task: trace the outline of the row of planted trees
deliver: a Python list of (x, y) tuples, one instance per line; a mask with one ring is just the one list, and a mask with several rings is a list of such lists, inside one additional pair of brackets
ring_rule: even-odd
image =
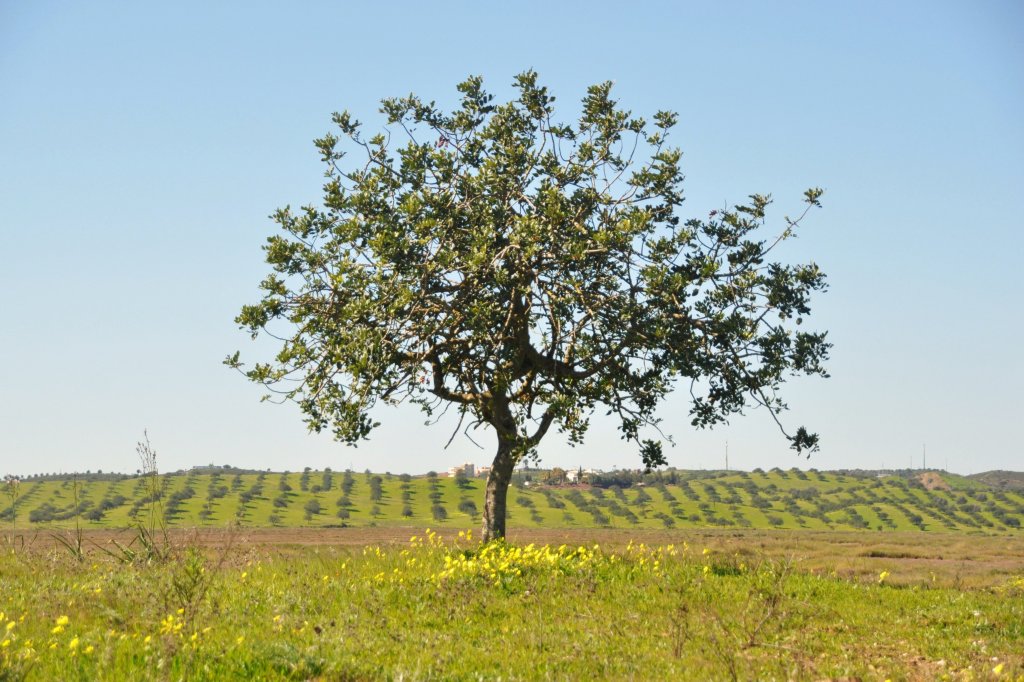
[[(617, 519), (636, 526), (654, 517), (667, 529), (679, 524), (748, 527), (755, 524), (783, 525), (895, 529), (907, 526), (1006, 530), (1019, 528), (1024, 509), (1019, 500), (1003, 491), (964, 490), (960, 491), (927, 490), (913, 479), (825, 474), (816, 471), (726, 472), (613, 472), (596, 480), (593, 486), (536, 486), (543, 473), (535, 470), (513, 482), (514, 513), (526, 513), (534, 524), (543, 524), (553, 512), (541, 513), (545, 505), (568, 524), (589, 523), (605, 527)], [(0, 514), (0, 520), (13, 523), (19, 508), (30, 523), (48, 523), (79, 519), (99, 524), (112, 510), (128, 505), (127, 518), (135, 522), (157, 508), (166, 524), (178, 522), (189, 508), (195, 514), (194, 498), (202, 498), (199, 521), (221, 520), (217, 507), (235, 498), (234, 515), (239, 520), (251, 519), (258, 505), (271, 504), (270, 524), (295, 522), (296, 508), (306, 522), (332, 515), (344, 524), (357, 512), (362, 519), (395, 518), (397, 503), (401, 519), (420, 518), (425, 511), (435, 522), (445, 522), (453, 511), (478, 520), (479, 481), (457, 474), (452, 485), (445, 485), (434, 471), (426, 475), (426, 489), (409, 475), (382, 474), (306, 470), (299, 474), (279, 473), (273, 494), (266, 471), (249, 477), (217, 471), (203, 475), (190, 471), (179, 485), (180, 474), (135, 478), (131, 490), (124, 490), (125, 481), (91, 482), (65, 480), (42, 501), (36, 492), (44, 482), (19, 483), (19, 493)], [(357, 497), (353, 492), (356, 485), (364, 486)]]

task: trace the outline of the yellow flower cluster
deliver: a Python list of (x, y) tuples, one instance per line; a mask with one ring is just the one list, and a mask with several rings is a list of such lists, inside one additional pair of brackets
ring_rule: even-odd
[(431, 576), (434, 583), (454, 578), (484, 578), (498, 586), (509, 579), (522, 577), (525, 572), (537, 570), (566, 574), (576, 572), (590, 565), (600, 554), (596, 545), (591, 549), (584, 547), (570, 548), (565, 545), (555, 548), (547, 545), (539, 547), (533, 544), (522, 547), (496, 542), (481, 546), (479, 551), (444, 555), (444, 569)]
[[(455, 541), (447, 542), (429, 528), (423, 534), (410, 537), (409, 546), (396, 555), (382, 551), (380, 547), (363, 548), (363, 556), (380, 560), (381, 568), (368, 579), (371, 584), (402, 585), (424, 581), (437, 585), (456, 580), (478, 580), (496, 585), (510, 586), (515, 581), (528, 575), (554, 574), (569, 575), (603, 567), (621, 566), (629, 573), (644, 572), (654, 575), (663, 575), (665, 558), (677, 556), (675, 545), (653, 547), (631, 543), (620, 553), (602, 551), (600, 545), (569, 547), (531, 544), (521, 547), (508, 544), (502, 541), (488, 543), (474, 542), (471, 530), (459, 532)], [(682, 553), (688, 549), (684, 544)], [(398, 565), (393, 563), (397, 557)]]
[[(634, 544), (631, 540), (626, 547), (625, 558), (634, 562), (639, 569), (651, 568), (655, 573), (662, 573), (666, 557), (675, 557), (678, 553), (675, 545), (671, 544), (664, 546), (650, 547), (643, 543)], [(684, 542), (683, 551), (689, 550)]]
[[(174, 638), (181, 640), (187, 640), (186, 645), (194, 650), (198, 647), (201, 636), (208, 634), (212, 628), (206, 627), (200, 630), (193, 628), (186, 638), (187, 631), (183, 608), (179, 608), (175, 614), (169, 614), (162, 619), (158, 631), (159, 636)], [(144, 641), (148, 645), (151, 641), (151, 636), (147, 636)]]
[[(179, 635), (184, 627), (184, 620), (180, 618), (176, 619), (174, 614), (169, 614), (161, 621), (160, 628), (160, 635)], [(181, 615), (182, 611), (179, 611), (179, 616)]]
[[(427, 546), (435, 548), (443, 548), (445, 544), (442, 538), (436, 532), (427, 527), (423, 536), (412, 536), (410, 539), (410, 546), (415, 547), (422, 547)], [(472, 541), (471, 531), (459, 533), (459, 538)]]
[(1000, 592), (1007, 592), (1014, 595), (1024, 595), (1024, 576), (1017, 576), (1010, 579), (1005, 583), (996, 589)]
[(69, 618), (65, 615), (61, 615), (56, 621), (56, 625), (51, 629), (51, 634), (56, 635), (61, 634), (65, 629), (69, 622)]
[(647, 572), (654, 575), (663, 574), (665, 557), (677, 555), (675, 545), (654, 547), (630, 543), (623, 554), (603, 552), (599, 545), (571, 547), (563, 544), (557, 547), (531, 544), (521, 547), (499, 542), (480, 545), (475, 551), (467, 550), (446, 553), (443, 558), (444, 567), (430, 577), (436, 583), (459, 579), (481, 579), (497, 586), (509, 583), (530, 573), (573, 575), (604, 566), (624, 565), (630, 572)]
[[(69, 616), (61, 615), (56, 619), (55, 624), (50, 631), (51, 637), (46, 648), (50, 650), (56, 650), (65, 648), (56, 637), (64, 633), (70, 622)], [(72, 658), (80, 654), (87, 656), (91, 655), (96, 648), (91, 644), (83, 646), (79, 636), (74, 635), (66, 642), (66, 648)]]
[[(25, 613), (15, 620), (13, 615), (9, 617), (4, 612), (0, 611), (0, 660), (0, 673), (11, 668), (18, 662), (26, 662), (32, 659), (36, 653), (31, 639), (22, 639), (20, 648), (18, 644), (19, 640), (18, 627), (25, 619)], [(0, 678), (4, 677), (1, 673)]]
[(9, 648), (18, 637), (13, 631), (18, 624), (13, 618), (8, 619), (5, 613), (0, 610), (0, 634), (3, 638), (0, 642), (0, 648), (5, 649)]

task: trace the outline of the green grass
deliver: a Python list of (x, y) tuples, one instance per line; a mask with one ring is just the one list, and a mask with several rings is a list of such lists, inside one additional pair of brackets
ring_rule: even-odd
[[(897, 476), (882, 478), (833, 473), (772, 470), (768, 472), (675, 472), (676, 483), (639, 487), (598, 489), (587, 486), (518, 486), (509, 490), (510, 527), (582, 528), (599, 527), (634, 529), (715, 527), (895, 531), (915, 530), (949, 532), (1017, 533), (1024, 524), (1024, 492), (987, 488), (979, 481), (947, 474), (942, 477), (950, 490), (929, 490)], [(219, 527), (236, 522), (255, 527), (406, 526), (461, 528), (477, 527), (483, 504), (483, 479), (474, 479), (463, 489), (452, 479), (380, 474), (380, 499), (372, 499), (372, 474), (312, 471), (303, 473), (199, 473), (162, 475), (155, 481), (163, 496), (156, 503), (143, 501), (153, 482), (143, 477), (106, 481), (89, 477), (24, 481), (15, 505), (8, 496), (0, 505), (0, 524), (16, 524), (24, 531), (72, 527), (78, 522), (88, 528), (130, 528), (154, 514), (171, 527)], [(445, 518), (434, 516), (438, 505), (444, 510)], [(182, 498), (176, 507), (170, 504), (176, 495)], [(320, 509), (309, 514), (312, 502)]]
[[(739, 548), (736, 533), (679, 536), (670, 544), (639, 545), (605, 531), (607, 542), (573, 541), (564, 545), (480, 545), (468, 540), (423, 533), (406, 545), (292, 548), (243, 543), (201, 551), (196, 544), (174, 544), (166, 561), (122, 563), (95, 549), (79, 564), (68, 552), (28, 551), (0, 556), (0, 680), (244, 679), (351, 680), (374, 679), (780, 679), (1023, 679), (1024, 666), (1024, 575), (989, 575), (985, 588), (963, 589), (904, 573), (897, 558), (925, 551), (928, 543), (871, 550), (872, 572), (847, 576), (838, 567), (778, 557), (784, 546), (757, 550), (767, 540), (830, 555), (835, 546), (855, 544), (865, 534), (754, 534)], [(989, 539), (956, 536), (964, 556), (998, 551)], [(917, 535), (892, 535), (907, 543)]]

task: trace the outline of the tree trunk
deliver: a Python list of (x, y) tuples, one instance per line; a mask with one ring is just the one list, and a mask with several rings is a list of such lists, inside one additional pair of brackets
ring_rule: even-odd
[(506, 533), (506, 513), (508, 489), (514, 468), (513, 445), (504, 438), (499, 437), (499, 446), (486, 482), (482, 532), (482, 541), (487, 542), (492, 540), (505, 538)]

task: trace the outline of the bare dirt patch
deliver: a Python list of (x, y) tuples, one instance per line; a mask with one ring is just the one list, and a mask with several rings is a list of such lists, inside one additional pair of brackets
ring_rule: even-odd
[(949, 484), (938, 474), (934, 472), (923, 472), (917, 476), (917, 480), (928, 490), (950, 490)]
[[(698, 555), (706, 548), (711, 558), (741, 558), (746, 561), (766, 559), (792, 562), (796, 570), (874, 583), (882, 571), (888, 571), (888, 583), (909, 586), (952, 586), (966, 588), (984, 588), (1002, 585), (1014, 577), (1024, 575), (1024, 535), (974, 535), (950, 533), (779, 530), (732, 530), (710, 529), (670, 530), (601, 529), (511, 529), (508, 541), (518, 544), (599, 545), (606, 550), (620, 550), (631, 542), (654, 546), (672, 544)], [(260, 556), (292, 556), (320, 552), (354, 553), (367, 546), (403, 546), (414, 536), (423, 536), (423, 527), (392, 527), (177, 529), (167, 531), (167, 541), (176, 547), (198, 546), (218, 556), (229, 550), (232, 560), (248, 560)], [(108, 551), (134, 542), (137, 530), (84, 530), (82, 543), (87, 554), (100, 558)], [(67, 531), (51, 531), (19, 535), (18, 552), (67, 554), (53, 534)], [(458, 529), (442, 529), (436, 533), (448, 541), (456, 541)]]

